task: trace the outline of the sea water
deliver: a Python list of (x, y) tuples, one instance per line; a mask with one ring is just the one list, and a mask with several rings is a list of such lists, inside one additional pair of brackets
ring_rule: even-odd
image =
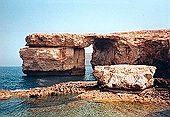
[[(109, 117), (130, 116), (128, 117), (137, 116), (165, 116), (165, 117), (170, 115), (170, 108), (166, 106), (161, 105), (147, 104), (122, 102), (110, 103), (96, 103), (76, 98), (77, 95), (72, 95), (68, 94), (70, 95), (53, 96), (42, 98), (35, 99), (31, 98), (12, 98), (8, 100), (0, 100), (0, 117), (36, 117), (52, 117), (50, 116), (59, 117)], [(27, 76), (22, 73), (22, 68), (20, 67), (0, 67), (0, 89), (13, 91), (22, 90), (28, 90), (32, 88), (41, 87), (51, 86), (51, 85), (62, 82), (75, 81), (86, 81), (90, 80), (91, 81), (95, 80), (95, 79), (92, 73), (92, 69), (91, 66), (86, 66), (86, 72), (84, 76), (43, 76), (35, 77)]]
[(23, 74), (22, 69), (21, 67), (0, 67), (0, 80), (1, 86), (0, 84), (0, 89), (9, 90), (28, 90), (32, 88), (39, 87), (44, 87), (53, 85), (58, 83), (72, 81), (90, 81), (95, 80), (95, 79), (92, 73), (92, 69), (91, 66), (86, 66), (86, 71), (84, 76), (36, 76), (25, 76), (27, 75)]

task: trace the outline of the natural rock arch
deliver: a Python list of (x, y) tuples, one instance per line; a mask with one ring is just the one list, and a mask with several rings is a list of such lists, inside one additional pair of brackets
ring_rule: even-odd
[(85, 71), (85, 53), (84, 48), (90, 46), (92, 43), (93, 47), (93, 51), (91, 63), (93, 67), (97, 65), (102, 65), (125, 64), (141, 64), (152, 65), (157, 67), (156, 76), (161, 77), (170, 78), (170, 29), (167, 30), (153, 30), (125, 32), (106, 34), (46, 34), (31, 34), (26, 37), (26, 46), (30, 46), (28, 48), (24, 48), (20, 50), (20, 55), (23, 60), (23, 72), (29, 75), (84, 75)]
[(112, 60), (114, 52), (113, 49), (114, 51), (113, 47), (114, 49), (112, 42), (110, 40), (100, 39), (96, 39), (93, 44), (93, 51), (91, 63), (93, 67), (97, 65), (113, 65), (115, 64)]

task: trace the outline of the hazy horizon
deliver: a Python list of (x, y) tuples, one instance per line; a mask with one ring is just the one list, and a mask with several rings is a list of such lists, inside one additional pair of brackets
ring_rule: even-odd
[[(127, 0), (109, 0), (105, 1), (101, 0), (63, 0), (46, 0), (48, 1), (40, 0), (34, 0), (36, 1), (28, 0), (0, 0), (0, 15), (1, 13), (0, 22), (0, 44), (1, 42), (0, 51), (0, 66), (22, 66), (22, 61), (19, 56), (19, 49), (25, 47), (25, 38), (28, 34), (37, 33), (110, 33), (124, 31), (145, 30), (168, 29), (170, 28), (170, 0), (145, 0), (141, 1)], [(85, 52), (92, 52), (92, 48), (88, 48)]]

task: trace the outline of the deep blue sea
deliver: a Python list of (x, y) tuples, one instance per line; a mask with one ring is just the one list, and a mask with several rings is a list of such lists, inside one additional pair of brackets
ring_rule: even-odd
[(27, 75), (23, 74), (22, 69), (21, 67), (0, 67), (0, 80), (1, 86), (0, 84), (0, 89), (9, 90), (27, 90), (31, 88), (39, 87), (50, 86), (57, 83), (71, 81), (81, 81), (85, 80), (86, 81), (91, 80), (95, 80), (95, 79), (92, 73), (93, 72), (91, 66), (86, 66), (86, 72), (84, 76), (36, 76), (38, 77), (32, 76), (25, 76)]
[[(161, 105), (146, 104), (136, 103), (119, 102), (111, 103), (96, 103), (79, 99), (76, 98), (77, 95), (65, 95), (61, 96), (54, 96), (43, 98), (34, 99), (30, 98), (12, 98), (8, 100), (0, 100), (0, 117), (135, 117), (133, 116), (141, 117), (145, 116), (149, 117), (156, 116), (162, 116), (162, 115), (166, 117), (169, 112), (170, 107), (168, 107)], [(86, 74), (83, 76), (42, 76), (35, 77), (27, 76), (22, 73), (22, 68), (20, 67), (0, 67), (0, 90), (10, 90), (14, 91), (19, 90), (28, 90), (32, 88), (39, 87), (43, 87), (50, 86), (57, 83), (71, 81), (76, 81), (83, 80), (87, 81), (90, 80), (92, 81), (96, 79), (93, 77), (92, 70), (91, 66), (86, 66)]]

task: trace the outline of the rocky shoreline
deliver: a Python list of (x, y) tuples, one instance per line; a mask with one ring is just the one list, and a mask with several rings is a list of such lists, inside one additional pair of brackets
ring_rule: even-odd
[[(169, 80), (165, 80), (163, 81), (162, 79), (158, 78), (157, 78), (153, 87), (145, 89), (145, 90), (134, 91), (126, 90), (120, 90), (116, 89), (102, 88), (102, 89), (97, 85), (97, 81), (86, 81), (68, 82), (56, 84), (52, 86), (48, 87), (36, 88), (26, 91), (17, 91), (13, 92), (4, 90), (0, 90), (0, 100), (13, 98), (14, 97), (27, 98), (25, 97), (34, 98), (39, 98), (49, 96), (55, 96), (69, 94), (78, 94), (77, 98), (79, 98), (90, 101), (97, 102), (104, 102), (102, 103), (109, 102), (133, 102), (148, 103), (163, 104), (169, 106), (170, 106), (170, 87)], [(159, 86), (156, 85), (157, 82), (160, 82), (162, 81), (162, 85), (159, 83)]]

